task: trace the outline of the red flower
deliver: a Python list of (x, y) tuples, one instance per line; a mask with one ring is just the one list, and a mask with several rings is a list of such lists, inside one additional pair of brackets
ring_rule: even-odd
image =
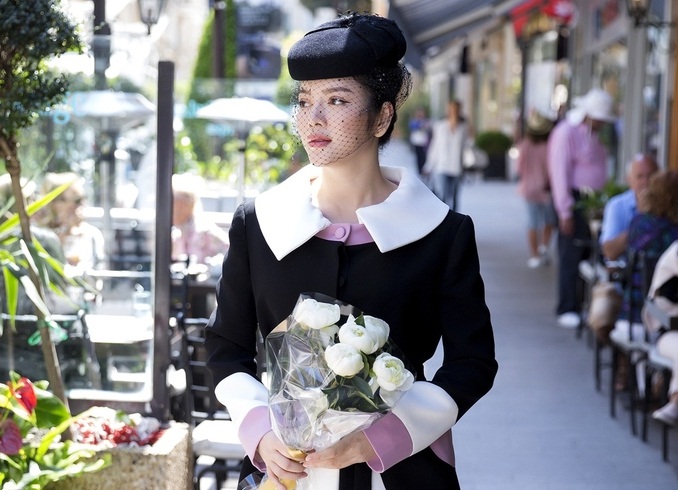
[(29, 414), (33, 412), (37, 404), (37, 400), (32, 382), (27, 377), (23, 377), (15, 384), (10, 382), (10, 392), (25, 409)]
[(8, 419), (0, 423), (0, 452), (9, 455), (15, 455), (22, 449), (22, 438), (19, 427), (17, 425), (13, 420)]

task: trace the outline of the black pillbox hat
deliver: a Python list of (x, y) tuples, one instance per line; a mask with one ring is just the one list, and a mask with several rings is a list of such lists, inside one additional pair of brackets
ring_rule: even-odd
[(394, 21), (374, 15), (350, 14), (320, 25), (294, 44), (289, 52), (288, 59), (289, 72), (292, 78), (299, 81), (346, 77), (367, 74), (373, 69), (379, 67), (387, 68), (396, 66), (405, 53), (407, 45), (402, 32)]

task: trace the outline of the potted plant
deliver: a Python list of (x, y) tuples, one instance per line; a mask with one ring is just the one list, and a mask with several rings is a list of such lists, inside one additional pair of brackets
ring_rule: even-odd
[(589, 188), (582, 189), (581, 197), (576, 204), (577, 209), (581, 210), (586, 217), (590, 222), (602, 220), (605, 205), (610, 198), (627, 190), (627, 186), (622, 185), (612, 180), (608, 180), (602, 189), (595, 191)]
[(489, 130), (478, 133), (475, 139), (475, 146), (480, 150), (484, 151), (488, 156), (488, 164), (484, 171), (484, 177), (489, 178), (507, 179), (506, 164), (506, 154), (512, 145), (512, 139), (508, 136), (500, 131), (494, 130)]

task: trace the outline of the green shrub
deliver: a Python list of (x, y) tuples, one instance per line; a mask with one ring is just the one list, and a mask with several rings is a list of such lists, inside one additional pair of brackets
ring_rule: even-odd
[(510, 137), (499, 131), (493, 130), (482, 132), (476, 136), (475, 143), (477, 148), (484, 151), (491, 156), (503, 155), (509, 150), (512, 144), (512, 140)]

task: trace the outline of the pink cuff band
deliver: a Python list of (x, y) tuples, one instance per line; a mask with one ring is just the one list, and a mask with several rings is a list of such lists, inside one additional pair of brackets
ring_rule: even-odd
[(238, 435), (246, 453), (256, 468), (264, 472), (266, 468), (262, 460), (255, 458), (257, 447), (264, 435), (272, 430), (268, 408), (267, 406), (258, 406), (249, 411), (244, 417), (239, 429)]
[(376, 453), (376, 456), (367, 462), (368, 466), (374, 471), (379, 473), (388, 469), (411, 455), (413, 448), (412, 440), (405, 426), (397, 416), (389, 413), (363, 431)]

